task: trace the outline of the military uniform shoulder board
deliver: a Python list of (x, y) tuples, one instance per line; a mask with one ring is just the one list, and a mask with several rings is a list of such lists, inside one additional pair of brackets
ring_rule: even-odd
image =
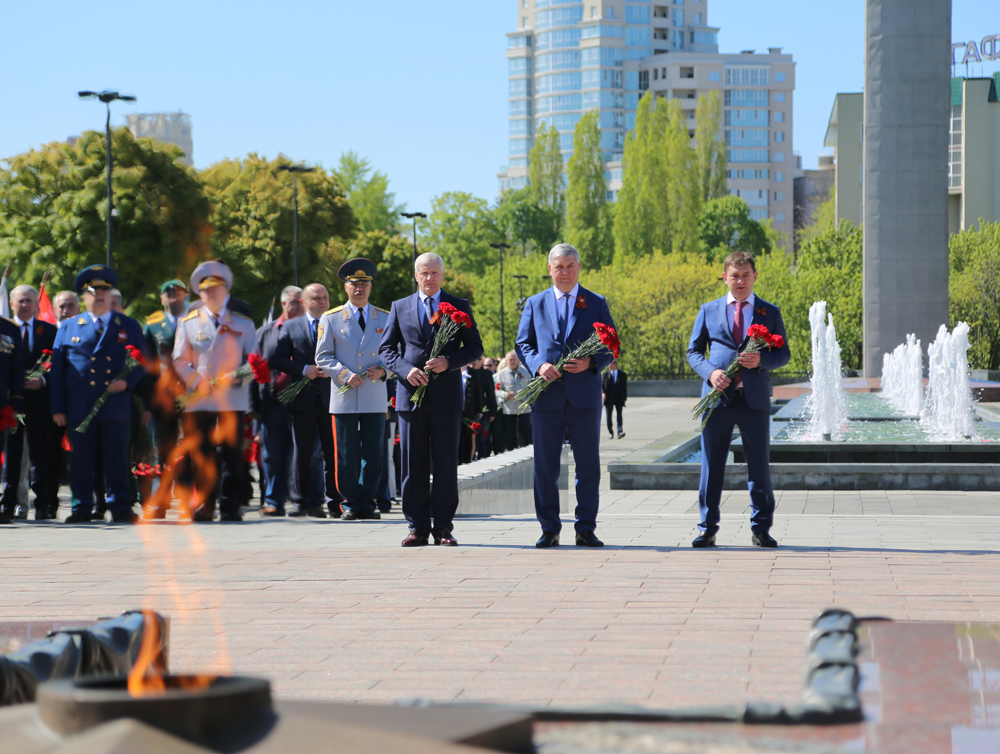
[(146, 324), (151, 325), (156, 324), (164, 320), (165, 316), (163, 311), (158, 311), (148, 316), (145, 320)]
[(180, 320), (183, 322), (189, 321), (197, 317), (199, 313), (200, 309), (196, 309), (185, 316)]
[(344, 305), (342, 305), (328, 310), (323, 314), (331, 314), (339, 312), (343, 310), (344, 309)]
[(377, 311), (386, 314), (387, 314), (391, 313), (387, 310), (383, 309), (379, 307), (372, 307)]
[(16, 326), (16, 323), (11, 318), (7, 317), (0, 317), (0, 319), (2, 319)]

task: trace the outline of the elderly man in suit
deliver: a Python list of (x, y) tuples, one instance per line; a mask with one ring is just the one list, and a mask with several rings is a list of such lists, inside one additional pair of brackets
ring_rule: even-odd
[[(125, 315), (112, 311), (110, 293), (117, 281), (114, 271), (103, 265), (94, 265), (83, 270), (76, 276), (75, 287), (82, 292), (87, 311), (64, 323), (59, 329), (54, 345), (50, 380), (50, 400), (54, 423), (67, 428), (73, 451), (70, 466), (70, 483), (72, 495), (72, 511), (65, 523), (85, 523), (91, 521), (94, 504), (94, 473), (97, 447), (101, 450), (104, 481), (107, 494), (106, 503), (114, 522), (133, 523), (137, 518), (129, 502), (129, 480), (128, 447), (131, 406), (130, 394), (146, 374), (145, 367), (135, 367), (123, 378), (118, 377), (125, 367), (128, 346), (134, 346), (144, 353), (145, 347), (141, 324)], [(79, 426), (105, 391), (110, 397), (84, 432), (79, 432)]]
[[(388, 322), (388, 312), (371, 305), (369, 298), (377, 272), (377, 266), (368, 259), (356, 258), (344, 263), (338, 272), (348, 298), (347, 303), (324, 313), (319, 326), (319, 340), (316, 352), (316, 363), (333, 381), (333, 389), (328, 389), (328, 413), (332, 414), (336, 441), (336, 482), (343, 497), (343, 520), (380, 519), (377, 497), (384, 457), (383, 442), (387, 400), (385, 380), (387, 374), (377, 350)], [(327, 413), (327, 427), (331, 427)]]
[[(221, 521), (243, 521), (240, 506), (243, 495), (244, 461), (242, 450), (245, 414), (249, 406), (249, 386), (246, 381), (233, 381), (228, 375), (245, 364), (255, 348), (255, 331), (252, 319), (227, 309), (226, 304), (233, 279), (231, 270), (221, 262), (209, 261), (198, 266), (192, 275), (190, 288), (199, 295), (203, 305), (182, 318), (177, 331), (172, 359), (177, 373), (195, 395), (186, 405), (183, 420), (185, 454), (177, 479), (180, 487), (197, 491), (198, 500), (192, 515), (194, 521), (213, 521), (217, 499)], [(222, 448), (216, 460), (216, 447)]]
[[(419, 292), (393, 303), (379, 350), (387, 367), (400, 376), (396, 393), (396, 406), (401, 435), (403, 476), (402, 489), (402, 508), (410, 527), (410, 533), (401, 543), (403, 547), (426, 546), (431, 535), (438, 545), (454, 546), (458, 544), (453, 535), (453, 518), (458, 506), (457, 466), (463, 395), (461, 368), (478, 359), (483, 353), (482, 341), (472, 318), (468, 302), (441, 290), (445, 263), (437, 254), (425, 253), (417, 258), (414, 269)], [(435, 358), (429, 357), (438, 327), (435, 316), (441, 303), (447, 303), (469, 316), (472, 327), (460, 327)], [(422, 402), (418, 405), (410, 400), (420, 386), (427, 386)], [(434, 485), (429, 486), (432, 470)]]
[[(26, 444), (30, 461), (30, 486), (35, 494), (35, 520), (54, 519), (58, 508), (58, 463), (60, 458), (62, 434), (52, 422), (49, 382), (44, 374), (24, 382), (24, 431), (11, 434), (7, 441), (4, 465), (5, 488), (0, 506), (5, 514), (19, 513), (18, 518), (27, 518), (27, 507), (18, 505), (17, 495), (22, 476), (22, 460)], [(50, 361), (58, 327), (37, 318), (38, 291), (29, 285), (18, 285), (11, 293), (10, 302), (14, 323), (18, 328), (27, 371)]]
[[(752, 324), (765, 325), (771, 334), (786, 337), (781, 313), (778, 307), (754, 295), (753, 289), (757, 276), (754, 257), (746, 252), (733, 252), (724, 262), (724, 280), (729, 290), (727, 295), (701, 306), (694, 324), (688, 350), (688, 362), (704, 381), (702, 397), (714, 388), (725, 392), (723, 399), (707, 420), (701, 436), (702, 462), (699, 490), (700, 534), (691, 545), (696, 548), (714, 547), (720, 519), (720, 504), (726, 465), (734, 427), (739, 427), (746, 458), (751, 507), (752, 545), (777, 548), (777, 542), (770, 536), (775, 502), (769, 471), (770, 413), (771, 397), (769, 371), (782, 367), (791, 359), (787, 341), (777, 350), (766, 349), (752, 354), (743, 354), (747, 331)], [(731, 380), (724, 372), (737, 356), (740, 363), (740, 371)]]
[(517, 336), (517, 352), (531, 374), (542, 377), (551, 383), (532, 406), (532, 428), (535, 457), (534, 485), (536, 514), (543, 530), (536, 547), (558, 546), (560, 530), (558, 481), (563, 440), (568, 430), (576, 467), (576, 542), (578, 546), (603, 547), (595, 533), (599, 502), (600, 461), (599, 444), (601, 402), (601, 372), (614, 357), (604, 349), (593, 357), (570, 360), (561, 371), (555, 368), (555, 363), (589, 338), (598, 322), (615, 327), (605, 298), (579, 285), (580, 259), (577, 251), (571, 244), (561, 243), (549, 252), (548, 268), (554, 286), (528, 299), (523, 312)]

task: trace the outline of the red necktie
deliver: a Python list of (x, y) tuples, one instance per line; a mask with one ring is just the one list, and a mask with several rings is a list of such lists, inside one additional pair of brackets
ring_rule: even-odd
[[(732, 332), (732, 336), (738, 347), (741, 345), (744, 338), (744, 325), (742, 309), (746, 302), (735, 301), (735, 306), (736, 310)], [(734, 385), (739, 386), (742, 381), (740, 369), (735, 376)]]

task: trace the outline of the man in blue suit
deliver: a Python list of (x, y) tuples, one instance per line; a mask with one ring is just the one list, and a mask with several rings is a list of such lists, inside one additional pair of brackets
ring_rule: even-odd
[[(91, 522), (94, 503), (95, 448), (101, 446), (108, 507), (114, 522), (133, 523), (137, 518), (129, 502), (129, 476), (128, 449), (131, 408), (130, 394), (146, 374), (144, 367), (136, 367), (122, 379), (117, 378), (125, 364), (127, 346), (134, 346), (145, 354), (145, 343), (141, 325), (136, 320), (111, 310), (111, 290), (117, 283), (114, 271), (102, 265), (94, 265), (81, 271), (75, 278), (75, 288), (82, 293), (87, 311), (65, 321), (56, 335), (50, 373), (52, 419), (59, 426), (67, 426), (73, 451), (70, 467), (70, 483), (72, 495), (72, 511), (66, 523)], [(76, 430), (104, 391), (110, 392), (110, 397), (84, 432)]]
[[(452, 533), (454, 515), (458, 505), (457, 469), (459, 437), (464, 394), (461, 368), (478, 359), (483, 353), (482, 341), (473, 320), (471, 328), (460, 327), (437, 358), (429, 358), (438, 325), (430, 323), (441, 303), (447, 303), (472, 317), (468, 301), (441, 291), (445, 264), (438, 254), (426, 253), (417, 258), (414, 269), (419, 292), (393, 303), (379, 349), (384, 364), (399, 377), (396, 393), (396, 405), (402, 445), (402, 509), (410, 525), (410, 534), (400, 543), (405, 547), (427, 545), (432, 534), (436, 544), (450, 546), (458, 545)], [(421, 385), (428, 387), (419, 407), (409, 400)], [(432, 470), (434, 485), (429, 485)]]
[(563, 440), (568, 430), (576, 467), (576, 545), (590, 547), (603, 547), (595, 533), (599, 502), (600, 461), (599, 438), (602, 403), (600, 374), (612, 361), (613, 355), (605, 349), (593, 357), (569, 361), (561, 372), (554, 365), (594, 333), (594, 323), (615, 327), (605, 298), (579, 285), (580, 257), (573, 245), (562, 243), (550, 250), (548, 266), (554, 286), (530, 298), (523, 311), (517, 337), (517, 352), (532, 376), (541, 376), (551, 383), (532, 406), (532, 432), (535, 458), (534, 473), (534, 492), (536, 515), (542, 527), (542, 535), (535, 545), (542, 548), (559, 545), (560, 529), (558, 481)]
[[(739, 427), (748, 469), (748, 484), (751, 500), (752, 544), (761, 547), (777, 547), (777, 542), (770, 536), (775, 502), (769, 471), (770, 416), (771, 394), (769, 372), (787, 364), (791, 356), (779, 307), (752, 294), (757, 275), (753, 256), (746, 252), (734, 252), (724, 261), (724, 280), (730, 292), (726, 295), (702, 306), (695, 321), (688, 349), (688, 363), (704, 380), (702, 397), (714, 388), (725, 392), (722, 399), (708, 419), (701, 437), (702, 461), (699, 490), (700, 534), (692, 543), (694, 548), (714, 547), (720, 519), (720, 504), (726, 465), (734, 427)], [(746, 332), (753, 323), (765, 326), (772, 335), (779, 335), (787, 341), (778, 349), (765, 348), (754, 354), (740, 354), (747, 341)], [(733, 379), (726, 377), (725, 370), (738, 355), (741, 367)]]

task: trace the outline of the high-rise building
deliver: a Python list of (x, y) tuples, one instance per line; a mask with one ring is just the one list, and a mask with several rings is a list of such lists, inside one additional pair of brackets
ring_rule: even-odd
[(774, 227), (792, 237), (794, 165), (792, 131), (792, 101), (795, 63), (777, 47), (764, 54), (747, 51), (731, 55), (718, 53), (718, 28), (708, 25), (707, 0), (516, 0), (518, 15), (517, 30), (508, 33), (509, 97), (509, 159), (498, 175), (501, 191), (528, 185), (528, 156), (538, 129), (545, 123), (559, 131), (564, 161), (572, 154), (574, 127), (585, 112), (599, 110), (610, 200), (615, 200), (623, 179), (622, 159), (626, 131), (633, 128), (639, 98), (651, 89), (658, 97), (679, 99), (688, 119), (689, 134), (695, 133), (694, 111), (699, 97), (709, 90), (719, 90), (725, 106), (722, 134), (728, 146), (730, 192), (745, 198), (755, 219), (770, 218)]
[(131, 114), (126, 115), (127, 126), (136, 139), (150, 137), (159, 142), (172, 144), (178, 146), (184, 153), (181, 162), (189, 167), (193, 167), (193, 142), (190, 115), (181, 112), (171, 113)]

